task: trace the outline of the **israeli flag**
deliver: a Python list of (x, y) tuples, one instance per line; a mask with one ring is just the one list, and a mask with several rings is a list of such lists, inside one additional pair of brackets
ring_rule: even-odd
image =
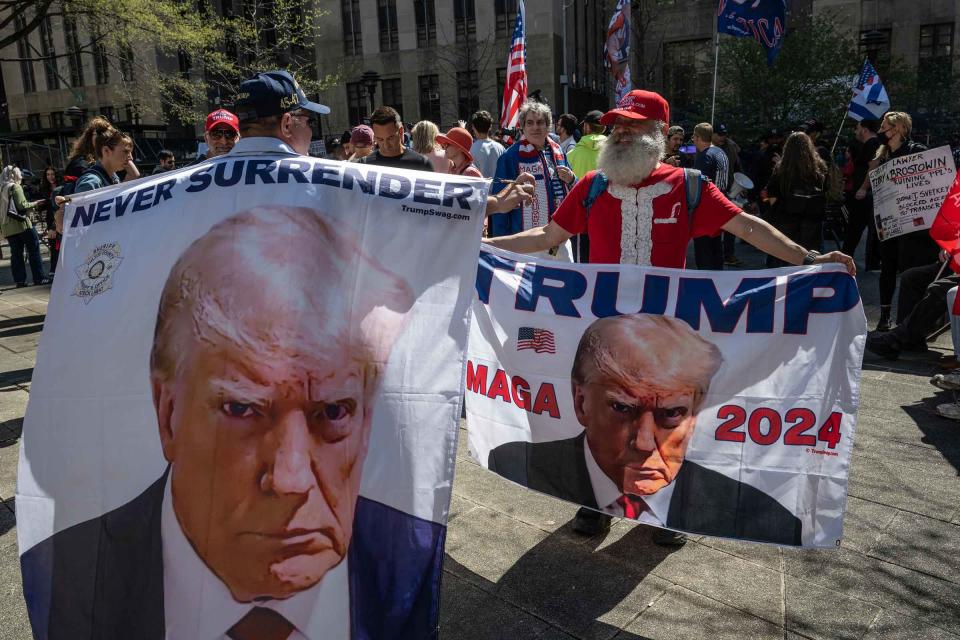
[(861, 73), (854, 88), (854, 93), (848, 108), (848, 116), (857, 121), (866, 119), (879, 121), (890, 108), (891, 104), (886, 90), (878, 74), (868, 58), (865, 62)]

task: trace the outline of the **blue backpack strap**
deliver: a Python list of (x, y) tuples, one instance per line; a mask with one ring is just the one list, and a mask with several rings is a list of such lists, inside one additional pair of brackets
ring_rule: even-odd
[(684, 168), (684, 175), (688, 215), (692, 216), (700, 201), (701, 196), (702, 178), (702, 173), (697, 169)]
[(586, 196), (582, 202), (585, 218), (589, 218), (590, 209), (599, 197), (607, 190), (609, 181), (607, 176), (601, 171), (597, 171), (594, 175), (592, 179)]

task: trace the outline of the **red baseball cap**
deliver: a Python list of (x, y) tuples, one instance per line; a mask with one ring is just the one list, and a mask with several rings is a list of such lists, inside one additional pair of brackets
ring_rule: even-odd
[(633, 90), (621, 99), (616, 108), (605, 113), (599, 122), (604, 125), (612, 125), (618, 116), (639, 120), (651, 119), (669, 123), (669, 104), (662, 96), (655, 92), (643, 90)]
[(206, 119), (205, 131), (209, 131), (219, 125), (225, 125), (239, 134), (239, 120), (237, 116), (231, 112), (224, 109), (219, 109), (210, 113)]

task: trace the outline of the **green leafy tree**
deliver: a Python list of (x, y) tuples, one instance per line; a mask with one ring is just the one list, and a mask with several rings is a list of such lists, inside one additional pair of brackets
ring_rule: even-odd
[[(52, 59), (78, 54), (100, 56), (111, 68), (111, 82), (125, 93), (130, 103), (147, 112), (159, 105), (157, 116), (187, 123), (197, 122), (214, 97), (229, 105), (240, 81), (257, 71), (278, 68), (293, 72), (307, 93), (315, 93), (337, 79), (329, 70), (317, 70), (314, 48), (319, 22), (328, 13), (311, 0), (240, 0), (237, 15), (218, 15), (210, 0), (34, 0), (0, 0), (0, 26), (7, 35), (0, 39), (0, 46), (20, 40), (39, 28), (45, 17), (60, 17), (74, 22), (80, 31), (92, 35), (77, 50), (48, 57), (36, 54), (31, 59), (49, 64)], [(27, 18), (19, 23), (14, 20), (18, 12)]]
[(827, 13), (812, 17), (800, 17), (789, 24), (780, 53), (772, 67), (767, 66), (765, 50), (752, 39), (721, 36), (720, 65), (717, 104), (717, 121), (736, 123), (738, 133), (743, 137), (755, 135), (771, 127), (786, 127), (811, 117), (817, 118), (829, 128), (835, 128), (840, 122), (852, 94), (852, 81), (859, 72), (863, 61), (859, 57), (854, 39), (845, 31), (840, 30), (834, 17)]

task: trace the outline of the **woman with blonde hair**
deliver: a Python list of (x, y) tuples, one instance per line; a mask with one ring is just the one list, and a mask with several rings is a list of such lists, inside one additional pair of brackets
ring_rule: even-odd
[(435, 172), (446, 173), (451, 173), (451, 164), (444, 151), (436, 141), (439, 130), (437, 125), (430, 121), (424, 120), (417, 123), (411, 131), (411, 143), (414, 151), (428, 158), (433, 166)]
[[(897, 237), (885, 239), (881, 234), (880, 250), (881, 270), (879, 280), (881, 314), (876, 330), (885, 331), (892, 329), (891, 314), (891, 306), (899, 275), (908, 269), (936, 263), (939, 250), (935, 242), (931, 239), (927, 230), (920, 230), (901, 235)], [(908, 113), (891, 111), (884, 115), (877, 133), (877, 137), (881, 145), (878, 149), (875, 161), (871, 163), (871, 170), (901, 156), (925, 151), (927, 147), (911, 139), (912, 127), (912, 118)]]
[(38, 235), (31, 221), (31, 214), (43, 200), (27, 202), (21, 185), (22, 177), (20, 169), (14, 166), (7, 166), (0, 173), (0, 233), (7, 239), (11, 249), (11, 271), (17, 287), (26, 287), (26, 271), (23, 251), (27, 252), (34, 286), (48, 284), (49, 280), (44, 275)]

